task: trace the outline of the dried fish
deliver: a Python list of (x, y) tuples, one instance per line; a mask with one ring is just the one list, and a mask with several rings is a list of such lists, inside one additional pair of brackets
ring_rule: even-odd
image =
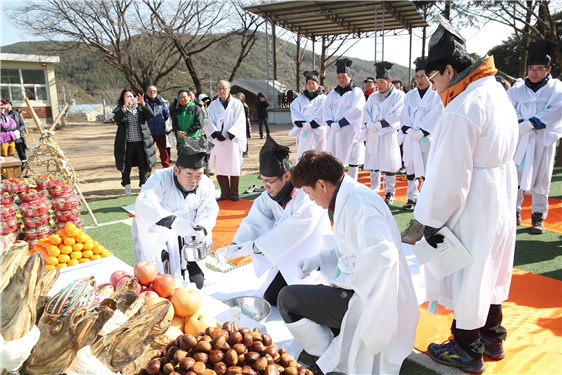
[(17, 268), (23, 266), (29, 257), (27, 256), (29, 249), (29, 247), (27, 243), (23, 241), (19, 241), (12, 245), (0, 256), (0, 292), (5, 289), (13, 275), (15, 274)]

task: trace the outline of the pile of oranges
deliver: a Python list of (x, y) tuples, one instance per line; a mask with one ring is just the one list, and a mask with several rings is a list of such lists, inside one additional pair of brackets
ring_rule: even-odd
[(52, 234), (45, 238), (41, 238), (36, 245), (33, 246), (30, 255), (36, 252), (41, 252), (44, 254), (46, 261), (45, 271), (55, 267), (59, 268), (63, 268), (107, 257), (113, 254), (80, 229), (73, 223), (69, 222), (61, 229), (56, 234)]

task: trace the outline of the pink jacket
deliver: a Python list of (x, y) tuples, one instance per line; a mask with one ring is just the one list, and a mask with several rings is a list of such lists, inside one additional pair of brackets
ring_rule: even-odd
[(13, 131), (17, 129), (17, 125), (15, 121), (7, 114), (0, 115), (0, 125), (1, 129), (0, 138), (0, 143), (8, 143), (16, 140), (16, 136), (15, 136)]

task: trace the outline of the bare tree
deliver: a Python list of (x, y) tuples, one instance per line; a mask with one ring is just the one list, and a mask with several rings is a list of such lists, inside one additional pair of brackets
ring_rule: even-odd
[(58, 0), (36, 2), (27, 2), (15, 8), (14, 14), (23, 21), (19, 23), (23, 30), (37, 37), (57, 42), (61, 48), (85, 50), (103, 56), (106, 63), (121, 72), (134, 91), (142, 91), (148, 84), (156, 84), (170, 73), (181, 60), (172, 43), (153, 28), (143, 28), (147, 12), (138, 2), (131, 0), (87, 1)]
[[(319, 61), (320, 85), (325, 86), (326, 73), (326, 69), (333, 64), (359, 41), (362, 40), (358, 38), (350, 44), (346, 44), (346, 42), (351, 41), (353, 37), (352, 33), (344, 36), (338, 35), (322, 36), (322, 42), (321, 55)], [(342, 53), (339, 51), (345, 48)]]

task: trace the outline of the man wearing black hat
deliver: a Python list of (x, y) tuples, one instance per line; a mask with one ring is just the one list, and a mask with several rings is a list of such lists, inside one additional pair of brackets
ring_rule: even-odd
[(371, 189), (379, 194), (381, 175), (381, 171), (385, 173), (385, 202), (390, 205), (394, 202), (394, 196), (396, 192), (396, 171), (402, 167), (399, 144), (397, 138), (397, 131), (400, 126), (400, 117), (403, 109), (404, 93), (394, 88), (389, 72), (393, 64), (388, 62), (377, 62), (376, 67), (376, 79), (377, 93), (370, 96), (364, 108), (364, 118), (365, 126), (362, 139), (366, 140), (365, 160), (364, 169), (370, 170)]
[(311, 284), (324, 283), (323, 278), (317, 274), (302, 280), (298, 276), (297, 264), (299, 260), (313, 256), (319, 252), (322, 236), (331, 233), (330, 221), (326, 210), (319, 207), (300, 189), (294, 188), (291, 182), (291, 172), (293, 167), (289, 159), (289, 148), (278, 144), (269, 136), (260, 152), (260, 179), (266, 190), (254, 202), (247, 217), (243, 219), (233, 239), (233, 245), (228, 247), (227, 257), (230, 259), (238, 257), (251, 255), (255, 273), (259, 277), (268, 272), (265, 282), (257, 292), (255, 296), (266, 299), (271, 305), (277, 305), (277, 295), (284, 286), (298, 283), (303, 284)]
[(345, 58), (336, 61), (338, 86), (328, 94), (323, 106), (323, 119), (331, 129), (327, 134), (327, 151), (342, 161), (343, 165), (349, 165), (348, 173), (352, 178), (357, 179), (359, 170), (358, 165), (363, 164), (364, 154), (364, 147), (363, 142), (358, 142), (359, 136), (360, 138), (363, 119), (363, 108), (365, 104), (365, 98), (362, 91), (352, 80), (352, 76), (350, 72), (351, 60)]
[[(503, 359), (504, 355), (502, 342), (506, 337), (506, 329), (501, 325), (502, 319), (501, 303), (508, 298), (512, 272), (516, 230), (514, 219), (517, 187), (517, 174), (513, 159), (517, 143), (517, 117), (504, 89), (495, 80), (496, 69), (492, 57), (486, 56), (475, 63), (466, 52), (465, 41), (447, 20), (438, 16), (439, 27), (430, 39), (428, 59), (425, 71), (441, 98), (445, 108), (436, 126), (428, 159), (425, 182), (414, 211), (414, 218), (424, 225), (423, 235), (430, 246), (437, 248), (444, 238), (436, 232), (444, 226), (451, 230), (472, 256), (474, 263), (436, 282), (426, 268), (426, 291), (428, 300), (437, 301), (455, 314), (451, 329), (454, 339), (428, 345), (428, 354), (437, 362), (473, 373), (482, 373), (485, 369), (483, 355), (495, 360)], [(442, 339), (446, 340), (449, 334), (443, 331)]]
[[(437, 92), (432, 89), (431, 84), (425, 72), (427, 59), (419, 56), (414, 62), (416, 71), (415, 75), (416, 87), (405, 95), (401, 121), (401, 132), (404, 136), (403, 147), (404, 152), (403, 159), (407, 172), (408, 187), (407, 192), (408, 201), (402, 208), (408, 211), (413, 211), (419, 195), (418, 189), (424, 178), (433, 133), (437, 122), (443, 111), (443, 105), (440, 97)], [(411, 235), (409, 229), (402, 233), (402, 238), (411, 239), (412, 235), (416, 236), (417, 240), (421, 239), (421, 226), (418, 222), (416, 226), (410, 224), (410, 229), (417, 229)]]
[(213, 148), (213, 144), (202, 137), (184, 137), (178, 148), (178, 159), (174, 167), (157, 170), (152, 173), (137, 198), (135, 205), (135, 216), (131, 229), (133, 240), (135, 261), (149, 261), (155, 263), (160, 273), (169, 273), (178, 278), (183, 278), (195, 283), (199, 289), (203, 287), (204, 277), (200, 266), (204, 267), (204, 259), (199, 265), (195, 262), (187, 262), (180, 256), (183, 245), (194, 238), (208, 245), (212, 240), (212, 231), (215, 225), (219, 210), (214, 194), (215, 189), (214, 184), (204, 173), (207, 153)]
[(557, 141), (562, 135), (562, 82), (551, 77), (551, 56), (559, 46), (548, 40), (531, 43), (528, 48), (528, 75), (525, 80), (525, 84), (514, 88), (508, 91), (508, 95), (516, 110), (519, 123), (519, 142), (514, 161), (518, 167), (519, 188), (517, 199), (517, 224), (521, 225), (521, 216), (520, 212), (523, 199), (523, 191), (530, 191), (532, 195), (532, 234), (544, 234), (544, 227), (543, 220), (548, 216), (548, 198), (554, 163)]
[(365, 85), (364, 96), (365, 94), (365, 100), (367, 101), (370, 95), (376, 91), (375, 78), (373, 77), (368, 77), (363, 81)]
[(294, 126), (287, 136), (296, 136), (297, 154), (297, 164), (303, 152), (309, 150), (326, 151), (326, 133), (328, 128), (322, 118), (323, 104), (326, 99), (326, 95), (322, 91), (318, 83), (319, 72), (315, 71), (305, 71), (304, 74), (306, 81), (306, 90), (292, 102), (290, 106), (292, 120)]

